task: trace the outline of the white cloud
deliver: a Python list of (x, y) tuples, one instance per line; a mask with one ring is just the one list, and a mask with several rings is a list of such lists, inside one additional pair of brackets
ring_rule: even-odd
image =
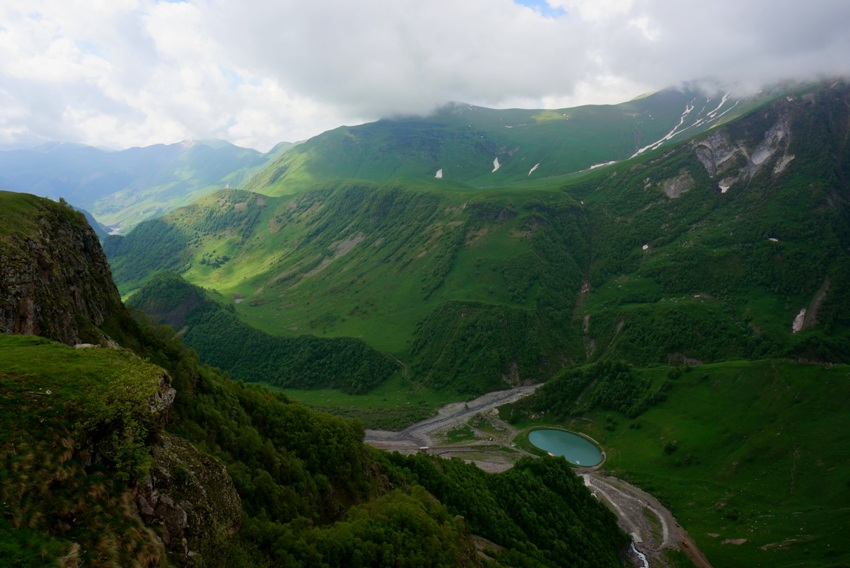
[(592, 102), (611, 103), (686, 80), (706, 78), (755, 84), (786, 78), (813, 78), (820, 74), (850, 74), (850, 3), (843, 0), (758, 0), (697, 3), (678, 0), (545, 0), (550, 10), (542, 10), (542, 0), (523, 0), (533, 8), (507, 0), (358, 0), (191, 0), (183, 2), (140, 0), (4, 0), (0, 10), (0, 145), (58, 139), (124, 147), (194, 138), (225, 138), (239, 144), (267, 149), (279, 141), (303, 139), (343, 123), (355, 123), (395, 113), (425, 112), (450, 100), (493, 106), (568, 106)]

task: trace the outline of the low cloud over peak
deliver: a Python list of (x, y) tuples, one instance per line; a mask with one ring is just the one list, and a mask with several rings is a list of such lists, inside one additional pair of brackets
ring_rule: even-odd
[(394, 114), (424, 113), (452, 99), (488, 106), (562, 107), (593, 102), (612, 103), (701, 76), (750, 86), (786, 79), (850, 74), (849, 4), (843, 0), (817, 0), (808, 3), (786, 0), (717, 1), (704, 4), (669, 0), (481, 0), (416, 2), (411, 0), (318, 0), (308, 3), (292, 0), (189, 0), (181, 2), (122, 0), (80, 3), (57, 0), (8, 0), (0, 9), (0, 145), (59, 139), (122, 147), (197, 138), (224, 138), (241, 145), (267, 149), (278, 141), (303, 139), (340, 124), (351, 124)]

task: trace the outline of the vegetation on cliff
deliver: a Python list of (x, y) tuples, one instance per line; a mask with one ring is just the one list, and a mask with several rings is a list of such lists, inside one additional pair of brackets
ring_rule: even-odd
[[(220, 370), (202, 365), (171, 328), (153, 323), (139, 311), (134, 320), (119, 303), (103, 321), (117, 321), (109, 338), (125, 348), (72, 348), (43, 338), (0, 335), (4, 397), (0, 403), (0, 492), (2, 499), (0, 562), (34, 566), (53, 561), (65, 566), (181, 565), (224, 566), (313, 565), (318, 566), (454, 566), (479, 565), (470, 530), (485, 533), (499, 550), (487, 553), (498, 561), (527, 565), (558, 565), (566, 552), (581, 565), (616, 566), (625, 541), (612, 516), (592, 498), (568, 469), (527, 463), (522, 472), (486, 477), (473, 466), (455, 462), (444, 475), (439, 458), (423, 457), (414, 462), (423, 475), (363, 445), (363, 428), (358, 422), (318, 413), (258, 385), (233, 381)], [(507, 510), (517, 504), (508, 500), (492, 525), (482, 516), (472, 526), (459, 515), (473, 510), (486, 484), (493, 496), (534, 498), (539, 514), (570, 524), (571, 532), (550, 543), (536, 535), (537, 525), (513, 519)], [(28, 196), (1, 195), (9, 211), (40, 204)], [(64, 302), (69, 290), (55, 290), (56, 295), (36, 298), (12, 288), (16, 300)], [(50, 224), (38, 216), (43, 207), (32, 207), (34, 217), (22, 219), (21, 228)], [(61, 259), (66, 242), (56, 240), (49, 252)], [(477, 490), (465, 490), (464, 478), (476, 479)], [(71, 316), (93, 325), (87, 314), (71, 311)], [(440, 488), (455, 486), (444, 502)], [(593, 533), (593, 547), (585, 541)]]

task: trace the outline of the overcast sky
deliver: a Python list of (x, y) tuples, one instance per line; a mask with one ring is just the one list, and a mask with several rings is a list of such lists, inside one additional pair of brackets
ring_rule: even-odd
[(689, 80), (708, 79), (751, 86), (787, 78), (813, 79), (823, 75), (850, 75), (850, 0), (260, 0), (3, 0), (0, 6), (0, 146), (62, 140), (116, 148), (174, 142), (190, 138), (226, 140), (265, 151), (277, 142), (302, 140), (342, 124), (355, 124), (399, 113), (425, 113), (451, 100), (494, 107), (557, 108), (589, 103), (613, 103)]

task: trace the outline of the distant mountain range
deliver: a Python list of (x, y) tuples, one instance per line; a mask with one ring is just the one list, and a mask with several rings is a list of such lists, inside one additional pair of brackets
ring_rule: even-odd
[(670, 89), (618, 105), (596, 105), (554, 110), (495, 110), (458, 103), (449, 104), (430, 116), (397, 118), (329, 131), (298, 145), (282, 142), (266, 154), (222, 141), (192, 141), (115, 151), (68, 143), (49, 143), (35, 148), (0, 151), (0, 189), (29, 192), (56, 200), (61, 197), (90, 212), (99, 222), (125, 234), (139, 222), (162, 215), (220, 189), (241, 187), (273, 194), (292, 193), (332, 179), (356, 179), (378, 181), (393, 179), (442, 179), (446, 183), (480, 188), (564, 176), (631, 157), (698, 133), (741, 115), (776, 93), (762, 93), (754, 97), (736, 98), (726, 94), (706, 95), (692, 88)]
[(188, 141), (176, 144), (160, 145), (116, 151), (109, 151), (76, 144), (52, 143), (29, 149), (19, 149), (0, 152), (0, 189), (27, 192), (54, 199), (64, 198), (74, 206), (87, 210), (102, 224), (126, 231), (145, 219), (156, 217), (218, 189), (240, 185), (251, 175), (292, 145), (283, 142), (266, 154), (220, 141)]

